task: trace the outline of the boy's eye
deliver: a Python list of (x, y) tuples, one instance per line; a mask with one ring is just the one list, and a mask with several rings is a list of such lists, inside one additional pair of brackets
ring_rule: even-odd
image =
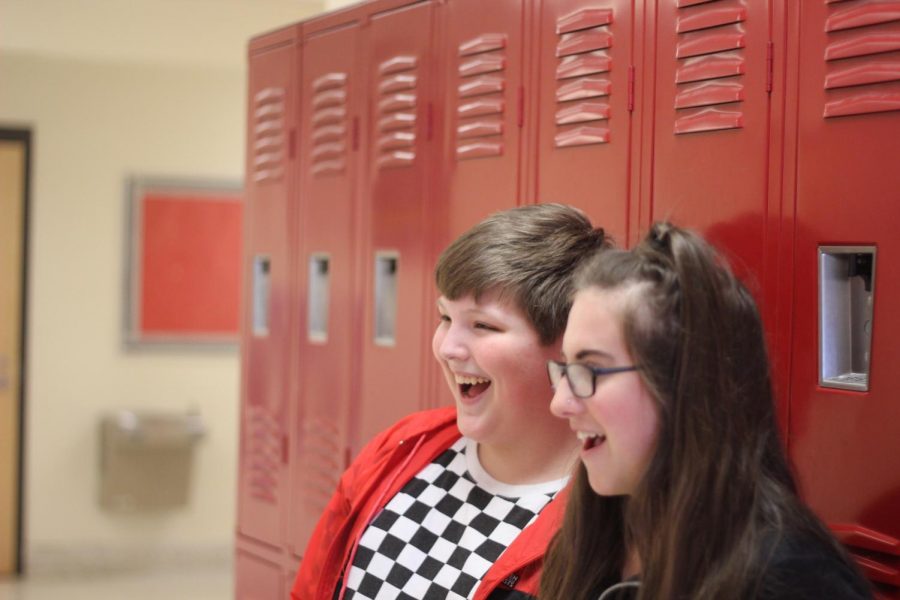
[(440, 321), (449, 323), (450, 322), (450, 318), (449, 316), (444, 314), (440, 314), (439, 317), (439, 319)]
[(481, 322), (477, 322), (473, 325), (477, 329), (482, 329), (492, 331), (498, 331), (498, 328), (495, 327), (489, 324)]

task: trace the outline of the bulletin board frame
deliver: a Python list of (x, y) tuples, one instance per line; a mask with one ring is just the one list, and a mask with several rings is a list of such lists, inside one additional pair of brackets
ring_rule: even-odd
[(126, 246), (124, 340), (127, 348), (154, 347), (237, 348), (240, 333), (243, 250), (243, 184), (238, 181), (190, 178), (132, 176), (126, 179)]

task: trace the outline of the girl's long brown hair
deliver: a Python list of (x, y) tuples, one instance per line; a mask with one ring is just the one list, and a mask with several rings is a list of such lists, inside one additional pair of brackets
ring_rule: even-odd
[(540, 597), (544, 600), (595, 600), (602, 590), (621, 579), (627, 548), (636, 550), (642, 563), (640, 600), (671, 600), (755, 599), (765, 570), (779, 541), (786, 535), (811, 536), (844, 555), (816, 518), (797, 498), (794, 483), (779, 437), (762, 326), (753, 298), (706, 242), (692, 233), (664, 223), (654, 225), (646, 239), (632, 251), (611, 250), (587, 260), (578, 273), (576, 289), (594, 287), (623, 292), (623, 331), (627, 346), (657, 404), (660, 426), (656, 449), (638, 489), (629, 497), (599, 497), (589, 487), (583, 465), (579, 465), (562, 529), (554, 539), (545, 560)]

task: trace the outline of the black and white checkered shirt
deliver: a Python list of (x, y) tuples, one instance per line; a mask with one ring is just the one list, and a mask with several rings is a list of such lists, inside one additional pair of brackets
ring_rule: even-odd
[(478, 459), (476, 442), (462, 438), (423, 469), (394, 496), (363, 533), (347, 581), (346, 599), (367, 600), (457, 600), (471, 598), (485, 573), (526, 526), (530, 524), (553, 497), (566, 484), (566, 479), (533, 485), (508, 485), (497, 481), (485, 472)]

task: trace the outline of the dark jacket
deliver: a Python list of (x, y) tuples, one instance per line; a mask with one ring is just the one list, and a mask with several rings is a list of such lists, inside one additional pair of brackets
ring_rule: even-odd
[(759, 596), (759, 600), (817, 600), (826, 598), (830, 600), (868, 600), (874, 597), (867, 581), (832, 548), (819, 540), (804, 536), (795, 535), (787, 537), (779, 543), (763, 579)]
[[(793, 535), (784, 539), (778, 544), (762, 578), (756, 600), (871, 600), (873, 595), (868, 582), (851, 566), (847, 564), (839, 552), (825, 543), (811, 536)], [(607, 589), (598, 596), (598, 600), (635, 600), (638, 596), (639, 585), (634, 585), (636, 579)]]

